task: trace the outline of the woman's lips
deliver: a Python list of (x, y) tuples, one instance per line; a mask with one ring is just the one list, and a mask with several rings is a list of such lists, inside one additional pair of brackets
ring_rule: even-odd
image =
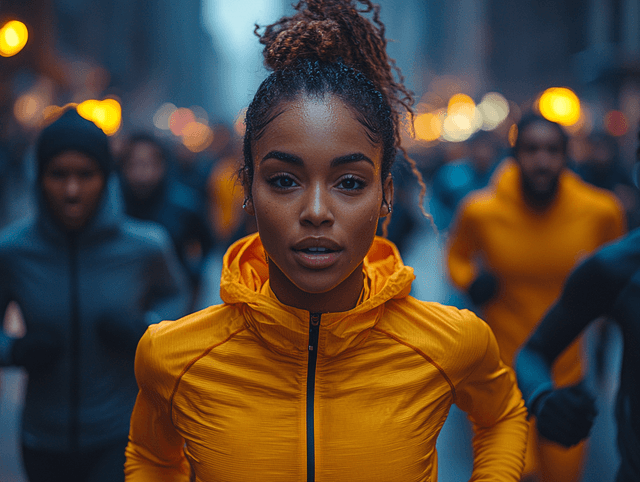
[(308, 248), (309, 249), (293, 249), (294, 255), (299, 263), (304, 267), (317, 270), (321, 269), (325, 269), (333, 265), (338, 259), (340, 257), (341, 251), (334, 251), (332, 250)]

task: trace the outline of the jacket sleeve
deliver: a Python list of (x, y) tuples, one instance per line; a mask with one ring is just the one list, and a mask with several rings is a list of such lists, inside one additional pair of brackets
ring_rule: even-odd
[[(633, 271), (623, 257), (610, 256), (600, 251), (580, 264), (567, 278), (561, 295), (549, 310), (516, 357), (515, 366), (519, 384), (528, 407), (531, 407), (539, 395), (553, 388), (551, 368), (555, 360), (592, 320), (609, 313), (620, 291)], [(607, 253), (611, 251), (616, 246), (607, 248)]]
[(129, 441), (126, 449), (125, 478), (127, 482), (189, 482), (190, 468), (184, 452), (184, 440), (176, 430), (171, 419), (171, 395), (174, 383), (173, 378), (168, 376), (161, 366), (161, 360), (155, 360), (152, 351), (153, 342), (151, 333), (155, 327), (151, 327), (141, 339), (136, 353), (135, 370), (139, 388), (138, 395), (131, 418)]
[(185, 270), (179, 261), (169, 237), (165, 234), (161, 237), (162, 242), (154, 255), (150, 258), (144, 281), (147, 287), (144, 303), (146, 325), (166, 320), (173, 320), (178, 319), (186, 315), (190, 305), (190, 294), (187, 275)]
[(477, 242), (477, 234), (474, 228), (474, 224), (468, 210), (469, 202), (465, 201), (461, 206), (451, 228), (447, 244), (447, 261), (449, 276), (454, 285), (461, 290), (466, 291), (476, 277), (478, 271), (474, 261), (475, 256), (478, 251)]
[(519, 481), (524, 467), (524, 458), (527, 440), (528, 428), (527, 415), (521, 393), (517, 386), (514, 372), (501, 361), (498, 346), (490, 327), (469, 312), (470, 321), (479, 328), (474, 330), (472, 342), (474, 346), (464, 352), (478, 354), (476, 361), (471, 359), (470, 372), (456, 387), (456, 404), (467, 413), (474, 428), (473, 446), (474, 452), (474, 463), (471, 481), (480, 480)]

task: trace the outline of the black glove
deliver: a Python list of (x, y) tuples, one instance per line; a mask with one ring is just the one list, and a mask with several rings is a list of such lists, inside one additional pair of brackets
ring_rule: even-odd
[(490, 272), (485, 271), (481, 271), (474, 281), (472, 282), (467, 291), (471, 300), (475, 305), (480, 306), (491, 300), (497, 293), (499, 285), (498, 278)]
[(122, 352), (135, 352), (138, 343), (148, 326), (141, 320), (132, 320), (131, 318), (115, 316), (109, 316), (98, 320), (96, 325), (96, 329), (99, 339), (109, 348), (115, 351)]
[(536, 418), (537, 430), (544, 438), (558, 443), (566, 447), (570, 447), (587, 438), (597, 413), (594, 396), (580, 383), (575, 385), (558, 389), (543, 394), (533, 403), (532, 413)]
[(12, 364), (25, 367), (29, 373), (43, 372), (51, 368), (60, 356), (63, 350), (63, 344), (60, 334), (56, 331), (48, 327), (36, 327), (28, 330), (25, 336), (14, 341), (11, 350), (11, 358)]

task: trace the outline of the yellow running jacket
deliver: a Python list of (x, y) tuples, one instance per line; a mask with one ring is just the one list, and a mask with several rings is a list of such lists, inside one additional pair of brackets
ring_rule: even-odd
[(411, 268), (404, 266), (394, 244), (377, 237), (364, 261), (364, 289), (358, 306), (347, 312), (314, 314), (281, 304), (269, 287), (268, 269), (259, 236), (253, 235), (234, 243), (225, 255), (221, 284), (222, 303), (176, 321), (166, 321), (150, 327), (138, 345), (135, 368), (140, 390), (132, 416), (125, 472), (127, 482), (186, 481), (227, 482), (300, 482), (305, 481), (334, 482), (435, 481), (437, 477), (436, 439), (453, 402), (468, 413), (475, 427), (473, 480), (518, 481), (523, 467), (527, 430), (526, 411), (512, 371), (501, 362), (497, 344), (489, 327), (472, 313), (408, 297), (414, 276)]
[[(497, 276), (499, 283), (499, 293), (483, 307), (483, 317), (491, 327), (498, 341), (503, 359), (510, 367), (517, 350), (526, 340), (546, 311), (559, 295), (566, 278), (576, 263), (600, 246), (622, 235), (626, 229), (624, 210), (613, 194), (585, 183), (567, 169), (560, 176), (557, 196), (552, 205), (542, 213), (535, 212), (525, 204), (520, 185), (520, 172), (514, 161), (507, 160), (498, 168), (489, 187), (471, 194), (463, 201), (453, 225), (448, 243), (448, 265), (450, 277), (456, 286), (466, 291), (481, 267)], [(574, 383), (582, 377), (577, 342), (556, 361), (555, 370), (556, 381), (561, 384)]]

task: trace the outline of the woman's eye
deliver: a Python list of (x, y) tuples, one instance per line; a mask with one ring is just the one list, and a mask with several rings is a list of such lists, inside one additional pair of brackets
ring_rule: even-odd
[(297, 185), (295, 181), (289, 176), (283, 175), (278, 176), (274, 177), (269, 180), (270, 184), (271, 184), (277, 188), (283, 189), (293, 187)]
[(356, 178), (352, 177), (348, 177), (341, 180), (339, 184), (339, 187), (346, 190), (356, 190), (364, 188), (364, 182)]

